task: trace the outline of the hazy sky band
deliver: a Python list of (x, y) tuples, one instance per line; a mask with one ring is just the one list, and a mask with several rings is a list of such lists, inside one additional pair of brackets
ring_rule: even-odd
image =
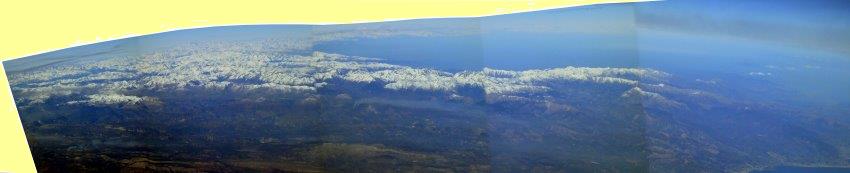
[(638, 27), (696, 34), (712, 35), (761, 40), (838, 52), (845, 55), (850, 54), (850, 9), (850, 1), (833, 0), (795, 1), (786, 0), (770, 1), (730, 1), (726, 0), (708, 1), (678, 0), (641, 3), (637, 11), (636, 20)]

